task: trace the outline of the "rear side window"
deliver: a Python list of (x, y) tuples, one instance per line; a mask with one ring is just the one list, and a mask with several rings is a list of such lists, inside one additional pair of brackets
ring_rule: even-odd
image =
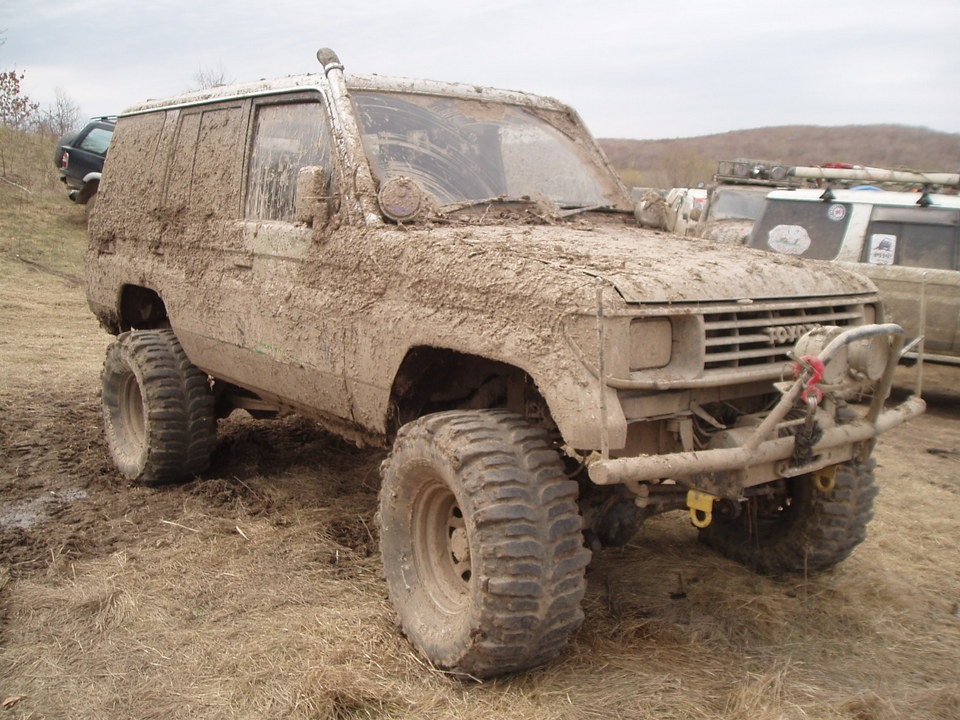
[(813, 259), (832, 260), (838, 255), (849, 220), (851, 207), (849, 203), (799, 201), (777, 199), (769, 200), (766, 209), (755, 226), (748, 243), (751, 247)]
[(79, 144), (79, 147), (90, 152), (105, 156), (113, 134), (113, 129), (98, 126), (91, 129)]
[(318, 166), (325, 169), (329, 196), (332, 174), (331, 144), (326, 112), (320, 102), (307, 102), (263, 105), (257, 108), (255, 132), (249, 170), (245, 216), (252, 219), (294, 222), (297, 179), (301, 167)]
[(242, 154), (236, 150), (242, 146), (241, 139), (245, 120), (242, 104), (205, 107), (187, 112), (181, 116), (167, 178), (166, 201), (171, 206), (187, 207), (214, 216), (235, 217), (239, 206), (239, 179)]
[(104, 199), (109, 195), (116, 207), (137, 208), (145, 212), (152, 212), (162, 204), (163, 194), (157, 190), (163, 187), (167, 162), (167, 152), (162, 140), (165, 135), (169, 136), (176, 124), (176, 111), (128, 116), (120, 119), (110, 147), (110, 169), (104, 176), (99, 192)]
[(946, 225), (912, 224), (888, 222), (873, 222), (869, 225), (861, 259), (864, 263), (936, 269), (958, 269), (957, 247), (957, 227)]

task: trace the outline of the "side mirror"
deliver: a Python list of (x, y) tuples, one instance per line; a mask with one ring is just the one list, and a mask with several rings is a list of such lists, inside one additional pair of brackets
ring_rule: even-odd
[(295, 217), (298, 222), (302, 222), (313, 227), (323, 226), (329, 220), (329, 212), (328, 199), (326, 195), (326, 174), (324, 168), (317, 166), (307, 166), (300, 169), (297, 178), (295, 205)]

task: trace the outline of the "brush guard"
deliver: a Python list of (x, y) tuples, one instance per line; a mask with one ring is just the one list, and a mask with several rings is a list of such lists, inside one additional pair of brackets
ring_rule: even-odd
[[(927, 405), (918, 395), (912, 395), (895, 407), (885, 408), (903, 343), (903, 330), (898, 324), (861, 325), (845, 330), (833, 327), (812, 329), (797, 342), (793, 355), (795, 380), (776, 384), (783, 397), (759, 424), (732, 428), (726, 437), (730, 446), (664, 454), (614, 458), (595, 453), (588, 461), (589, 477), (598, 485), (629, 484), (672, 479), (697, 492), (735, 500), (741, 498), (744, 488), (777, 479), (813, 473), (855, 458), (864, 461), (868, 458), (878, 435), (923, 413)], [(855, 418), (831, 419), (820, 405), (823, 395), (822, 381), (845, 376), (852, 370), (874, 382), (872, 399), (865, 413)], [(812, 434), (809, 446), (798, 454), (798, 435), (779, 436), (779, 431), (787, 415), (798, 408), (806, 414), (805, 427), (820, 431)], [(773, 466), (775, 478), (749, 471), (760, 466)], [(691, 510), (703, 514), (706, 504), (702, 498), (696, 498)]]

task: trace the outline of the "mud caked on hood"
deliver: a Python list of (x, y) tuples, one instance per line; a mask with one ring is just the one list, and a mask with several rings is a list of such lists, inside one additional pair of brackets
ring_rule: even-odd
[(627, 303), (666, 303), (829, 296), (877, 292), (869, 280), (830, 263), (813, 261), (693, 238), (687, 238), (635, 228), (607, 226), (584, 229), (550, 226), (526, 228), (515, 233), (511, 229), (507, 238), (500, 227), (497, 239), (508, 243), (505, 252), (537, 260), (572, 273), (599, 277), (613, 285)]

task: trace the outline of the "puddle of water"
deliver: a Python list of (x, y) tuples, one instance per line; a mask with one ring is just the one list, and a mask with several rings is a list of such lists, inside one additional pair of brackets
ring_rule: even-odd
[(49, 492), (33, 499), (0, 505), (0, 529), (28, 529), (39, 523), (45, 522), (50, 519), (52, 510), (57, 507), (87, 497), (87, 491), (79, 488), (70, 488), (55, 493)]

